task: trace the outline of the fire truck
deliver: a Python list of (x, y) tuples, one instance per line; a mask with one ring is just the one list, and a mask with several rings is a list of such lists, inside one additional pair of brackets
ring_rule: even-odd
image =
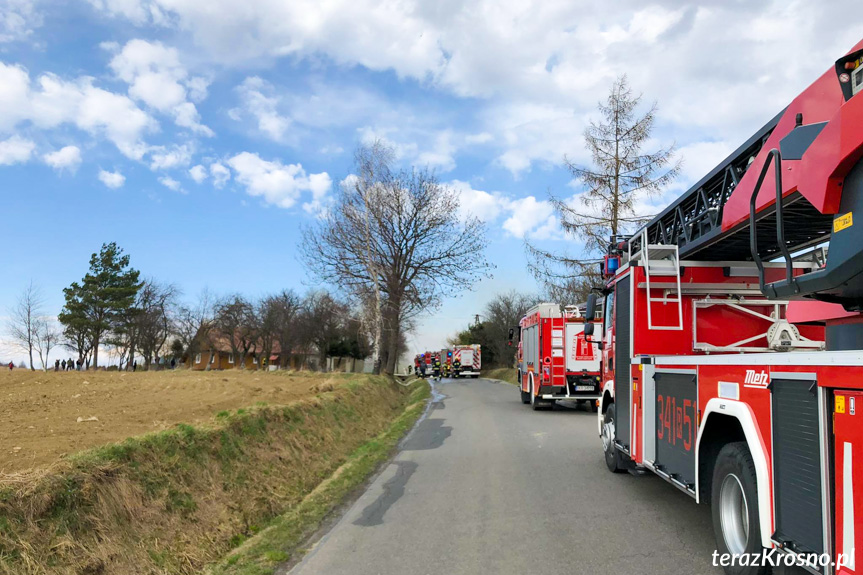
[(588, 402), (593, 410), (597, 409), (596, 400), (600, 399), (600, 358), (597, 344), (586, 340), (584, 334), (585, 324), (577, 307), (562, 308), (558, 303), (540, 303), (529, 310), (520, 322), (518, 330), (517, 366), (517, 379), (520, 383), (521, 399), (524, 404), (531, 404), (534, 410), (549, 409), (559, 400), (574, 400), (581, 403)]
[(453, 355), (453, 363), (457, 358), (460, 363), (460, 367), (457, 377), (465, 377), (478, 378), (480, 374), (481, 364), (481, 347), (479, 344), (454, 346), (452, 351)]
[(421, 363), (425, 363), (425, 376), (430, 378), (433, 368), (433, 362), (434, 354), (429, 351), (425, 351), (424, 353), (415, 355), (415, 363), (414, 367), (415, 371), (415, 375), (420, 376), (423, 372), (420, 368)]
[[(601, 347), (602, 398), (597, 423), (607, 466), (612, 472), (654, 473), (699, 502), (711, 505), (718, 552), (741, 556), (763, 552), (821, 574), (849, 574), (863, 568), (863, 198), (863, 40), (727, 158), (631, 237), (613, 237), (602, 266), (606, 282), (591, 296), (585, 311), (585, 333)], [(725, 568), (727, 573), (765, 573), (763, 566), (740, 561)], [(604, 301), (604, 321), (600, 327), (591, 322), (600, 299)], [(530, 325), (547, 320), (536, 313), (526, 320)]]

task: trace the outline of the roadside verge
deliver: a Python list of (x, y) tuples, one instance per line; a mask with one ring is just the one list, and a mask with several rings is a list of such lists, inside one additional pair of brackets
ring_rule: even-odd
[(296, 559), (304, 551), (298, 547), (320, 527), (325, 518), (343, 502), (352, 492), (358, 488), (390, 457), (400, 441), (425, 411), (431, 388), (424, 382), (417, 382), (412, 385), (406, 409), (384, 432), (360, 446), (332, 476), (325, 480), (298, 505), (272, 521), (268, 527), (205, 572), (209, 575), (271, 575), (281, 563)]
[(489, 379), (493, 379), (514, 385), (517, 385), (516, 376), (517, 374), (515, 368), (499, 368), (483, 372), (482, 377)]

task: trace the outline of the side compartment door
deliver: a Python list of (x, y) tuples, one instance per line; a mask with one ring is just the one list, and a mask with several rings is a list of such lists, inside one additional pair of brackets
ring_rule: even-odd
[(615, 414), (616, 418), (615, 427), (615, 440), (628, 452), (630, 451), (631, 409), (632, 404), (631, 397), (632, 392), (631, 377), (631, 305), (630, 301), (631, 289), (631, 274), (618, 281), (615, 287), (616, 292), (614, 310), (615, 319), (614, 362)]
[(863, 463), (863, 391), (835, 391), (833, 401), (835, 481), (835, 561), (839, 566), (841, 553), (841, 567), (837, 568), (837, 575), (852, 574), (863, 565), (863, 529), (860, 522), (863, 517), (863, 499), (860, 495), (862, 489), (860, 468)]
[(654, 464), (657, 470), (690, 491), (695, 489), (695, 462), (697, 427), (697, 379), (695, 371), (675, 370), (662, 370), (658, 367), (653, 377), (655, 398), (655, 459)]
[(772, 539), (800, 553), (823, 553), (825, 549), (823, 532), (822, 479), (819, 402), (814, 374), (780, 374), (773, 371), (771, 378), (773, 465), (775, 532)]

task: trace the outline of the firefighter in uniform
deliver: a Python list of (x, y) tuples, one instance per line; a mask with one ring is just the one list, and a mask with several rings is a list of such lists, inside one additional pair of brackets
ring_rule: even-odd
[(441, 363), (440, 356), (435, 355), (433, 359), (433, 375), (436, 379), (441, 380)]
[(461, 370), (461, 364), (460, 359), (461, 358), (457, 357), (453, 359), (453, 377), (458, 378)]

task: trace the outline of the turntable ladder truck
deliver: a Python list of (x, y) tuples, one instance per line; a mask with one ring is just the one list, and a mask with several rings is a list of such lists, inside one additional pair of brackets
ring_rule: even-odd
[[(863, 94), (863, 40), (700, 181), (632, 236), (612, 238), (603, 267), (605, 284), (590, 296), (585, 315), (585, 333), (600, 345), (602, 389), (598, 428), (607, 466), (612, 471), (653, 472), (700, 503), (711, 505), (717, 552), (738, 555), (767, 552), (824, 575), (863, 573)], [(765, 567), (738, 563), (724, 567), (727, 573), (766, 573)], [(603, 303), (603, 324), (592, 323), (597, 303)]]

